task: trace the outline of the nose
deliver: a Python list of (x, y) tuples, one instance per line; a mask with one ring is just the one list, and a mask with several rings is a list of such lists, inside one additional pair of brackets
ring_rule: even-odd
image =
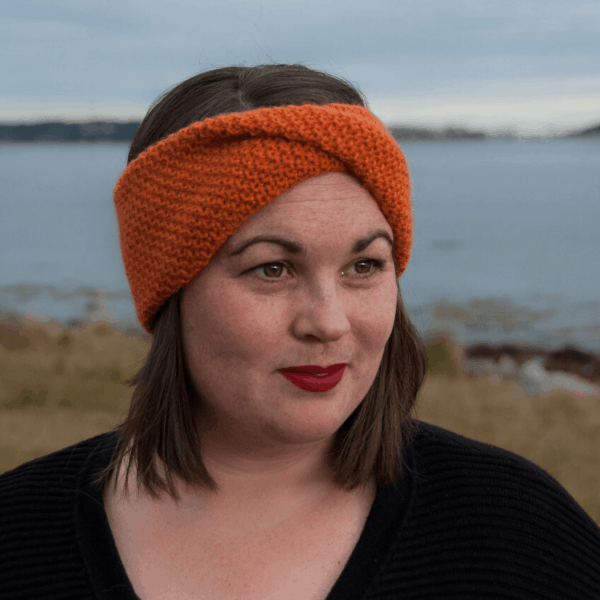
[(338, 340), (349, 331), (350, 325), (348, 317), (349, 305), (334, 288), (325, 290), (323, 285), (308, 293), (308, 298), (297, 305), (293, 326), (295, 335), (301, 338), (317, 339), (323, 342), (330, 342)]

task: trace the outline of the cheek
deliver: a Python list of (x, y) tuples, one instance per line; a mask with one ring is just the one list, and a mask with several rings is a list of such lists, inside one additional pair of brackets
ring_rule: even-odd
[(365, 338), (369, 340), (373, 347), (384, 347), (392, 332), (397, 308), (397, 288), (394, 288), (393, 296), (389, 294), (372, 298), (371, 300), (367, 299), (361, 304), (355, 315), (355, 322)]
[(221, 293), (213, 293), (201, 298), (193, 298), (183, 307), (184, 337), (187, 354), (195, 364), (207, 364), (211, 362), (250, 362), (268, 348), (274, 338), (281, 339), (281, 332), (276, 327), (274, 311), (269, 307), (250, 302), (239, 294), (235, 294), (224, 286)]

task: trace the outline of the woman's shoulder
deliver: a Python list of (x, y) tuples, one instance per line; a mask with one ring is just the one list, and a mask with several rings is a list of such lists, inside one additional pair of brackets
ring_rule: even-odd
[(92, 596), (85, 560), (80, 546), (86, 541), (82, 524), (91, 512), (88, 508), (100, 503), (99, 487), (94, 484), (95, 477), (109, 462), (117, 440), (117, 433), (110, 432), (83, 441), (25, 463), (0, 475), (0, 561), (4, 567), (0, 571), (0, 587), (10, 598), (53, 597), (61, 589), (75, 597), (87, 598)]
[(106, 463), (101, 466), (107, 465), (117, 442), (118, 436), (117, 432), (111, 431), (90, 438), (48, 454), (26, 462), (0, 475), (0, 505), (4, 498), (14, 502), (12, 498), (6, 498), (6, 494), (11, 490), (28, 487), (35, 487), (49, 490), (71, 489), (87, 467), (92, 463)]
[(562, 487), (547, 471), (524, 457), (503, 448), (479, 441), (422, 421), (417, 421), (418, 430), (411, 446), (420, 464), (427, 471), (437, 472), (440, 468), (446, 472), (447, 477), (470, 478), (478, 479), (495, 477), (498, 482), (506, 481), (514, 484), (522, 478), (530, 482), (535, 482), (543, 486)]
[(546, 471), (526, 458), (504, 449), (468, 438), (436, 426), (418, 421), (418, 431), (411, 446), (414, 464), (414, 476), (418, 489), (416, 510), (425, 509), (418, 517), (428, 520), (427, 511), (435, 510), (439, 516), (460, 520), (466, 525), (470, 524), (479, 531), (492, 531), (502, 527), (505, 532), (512, 531), (516, 539), (522, 535), (539, 535), (547, 538), (550, 544), (561, 542), (565, 544), (579, 536), (588, 541), (595, 552), (600, 552), (600, 528), (558, 481)]
[(434, 588), (456, 592), (457, 597), (484, 597), (486, 593), (474, 594), (473, 582), (477, 581), (485, 590), (516, 589), (526, 598), (600, 598), (600, 528), (552, 476), (529, 460), (506, 450), (474, 440), (423, 422), (418, 422), (418, 432), (407, 450), (407, 469), (414, 484), (410, 508), (405, 515), (391, 559), (392, 565), (403, 565), (403, 578), (397, 582), (398, 590), (420, 589), (430, 585), (432, 597)]

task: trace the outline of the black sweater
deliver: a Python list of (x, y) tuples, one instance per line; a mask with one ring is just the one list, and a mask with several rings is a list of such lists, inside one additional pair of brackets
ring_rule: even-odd
[[(553, 478), (540, 468), (514, 454), (457, 435), (421, 422), (418, 435), (405, 452), (407, 467), (398, 485), (380, 487), (359, 541), (327, 600), (381, 599), (415, 600), (442, 599), (513, 599), (600, 600), (600, 529)], [(121, 562), (107, 520), (99, 487), (90, 482), (108, 462), (117, 440), (115, 433), (106, 433), (23, 465), (0, 476), (0, 599), (36, 599), (114, 599), (133, 600), (137, 599)]]

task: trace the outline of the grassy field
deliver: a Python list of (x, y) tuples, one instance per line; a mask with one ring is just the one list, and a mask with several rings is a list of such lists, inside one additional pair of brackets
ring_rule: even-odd
[[(124, 336), (106, 324), (94, 324), (79, 330), (62, 331), (57, 326), (29, 323), (22, 327), (0, 325), (0, 473), (29, 460), (105, 431), (117, 424), (125, 415), (131, 392), (122, 382), (137, 371), (148, 349), (147, 339)], [(416, 411), (417, 417), (475, 439), (505, 448), (524, 456), (544, 468), (559, 481), (595, 520), (600, 524), (600, 399), (590, 398), (583, 400), (566, 393), (556, 393), (540, 398), (526, 398), (512, 381), (495, 383), (487, 378), (470, 378), (461, 373), (459, 367), (461, 349), (442, 342), (434, 342), (428, 348), (432, 368), (421, 391)]]

